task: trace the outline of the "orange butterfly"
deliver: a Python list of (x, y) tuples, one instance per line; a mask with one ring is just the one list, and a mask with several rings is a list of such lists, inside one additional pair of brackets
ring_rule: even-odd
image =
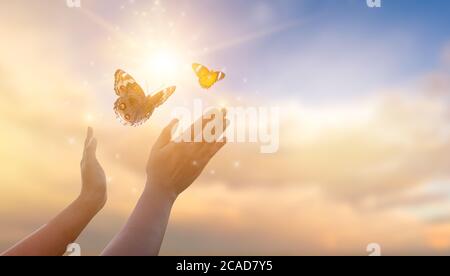
[(118, 98), (114, 105), (114, 110), (119, 119), (121, 120), (124, 125), (137, 126), (142, 124), (150, 118), (156, 108), (160, 106), (167, 101), (170, 96), (175, 92), (176, 87), (172, 86), (153, 94), (154, 95), (146, 96), (143, 90), (131, 76), (122, 70), (118, 69), (115, 74), (115, 83), (114, 88)]
[(208, 89), (210, 88), (217, 82), (224, 79), (226, 75), (222, 72), (218, 71), (214, 71), (210, 70), (206, 67), (200, 64), (195, 63), (191, 66), (199, 79), (199, 83), (202, 88)]

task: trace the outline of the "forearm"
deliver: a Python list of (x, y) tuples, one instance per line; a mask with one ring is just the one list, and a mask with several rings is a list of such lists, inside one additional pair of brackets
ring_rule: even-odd
[(4, 253), (5, 256), (62, 256), (66, 251), (67, 245), (74, 242), (86, 226), (98, 212), (99, 208), (86, 199), (79, 197), (57, 216), (48, 223)]
[(148, 185), (143, 193), (127, 223), (117, 236), (111, 242), (104, 251), (102, 255), (117, 256), (131, 255), (132, 256), (155, 256), (159, 254), (161, 246), (168, 223), (172, 207), (175, 201), (176, 197), (158, 188), (158, 185)]

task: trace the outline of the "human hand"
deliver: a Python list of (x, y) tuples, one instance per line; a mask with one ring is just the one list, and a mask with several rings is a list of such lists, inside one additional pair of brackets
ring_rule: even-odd
[(96, 156), (97, 142), (96, 138), (93, 137), (93, 130), (90, 126), (88, 129), (86, 140), (85, 140), (83, 156), (81, 163), (82, 187), (81, 193), (79, 199), (93, 207), (97, 211), (103, 208), (106, 202), (107, 198), (106, 178), (105, 173)]
[[(188, 188), (201, 173), (213, 156), (226, 144), (226, 140), (220, 140), (228, 124), (225, 111), (214, 110), (214, 116), (210, 116), (212, 112), (202, 117), (182, 136), (183, 142), (178, 139), (172, 141), (172, 134), (179, 121), (174, 120), (165, 128), (152, 149), (147, 166), (147, 184), (144, 191), (126, 225), (108, 246), (102, 254), (108, 256), (122, 255), (143, 256), (155, 256), (159, 254), (161, 246), (168, 223), (172, 207), (178, 195)], [(195, 134), (202, 135), (200, 141), (194, 140)]]
[[(175, 119), (165, 128), (155, 144), (150, 155), (147, 167), (147, 188), (162, 191), (171, 198), (174, 199), (192, 184), (198, 177), (212, 158), (226, 143), (226, 138), (219, 139), (225, 131), (229, 123), (226, 119), (226, 109), (220, 110), (214, 110), (201, 118), (188, 129), (189, 133), (186, 133), (182, 136), (190, 135), (190, 142), (180, 142), (172, 141), (172, 134), (178, 125), (179, 121)], [(208, 141), (204, 141), (206, 127), (212, 130), (214, 138)], [(202, 142), (194, 142), (195, 138), (195, 129), (201, 129)], [(210, 124), (214, 124), (211, 129)]]

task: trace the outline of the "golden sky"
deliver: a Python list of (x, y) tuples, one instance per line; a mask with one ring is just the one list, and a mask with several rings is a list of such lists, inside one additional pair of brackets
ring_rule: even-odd
[[(139, 196), (144, 184), (147, 155), (160, 130), (170, 119), (170, 109), (177, 105), (190, 106), (193, 97), (200, 97), (212, 103), (277, 105), (281, 107), (280, 150), (275, 154), (261, 154), (257, 145), (244, 143), (228, 145), (211, 163), (197, 182), (181, 196), (174, 209), (162, 249), (163, 255), (297, 255), (348, 254), (367, 255), (366, 246), (371, 243), (380, 243), (383, 254), (450, 254), (450, 120), (449, 102), (450, 80), (450, 43), (441, 47), (438, 64), (431, 69), (403, 81), (377, 88), (376, 92), (347, 100), (310, 105), (306, 102), (257, 96), (242, 87), (240, 91), (219, 90), (220, 94), (200, 94), (184, 69), (191, 58), (202, 58), (203, 54), (188, 51), (189, 45), (174, 32), (169, 41), (183, 41), (166, 47), (164, 43), (138, 50), (129, 44), (141, 39), (129, 39), (133, 34), (119, 32), (106, 15), (101, 16), (87, 9), (76, 16), (86, 19), (79, 23), (90, 32), (86, 36), (90, 49), (78, 40), (83, 35), (70, 33), (81, 31), (59, 17), (46, 18), (60, 13), (63, 8), (48, 6), (49, 12), (37, 15), (21, 1), (10, 6), (13, 13), (0, 9), (0, 32), (3, 38), (0, 46), (0, 251), (10, 246), (46, 222), (75, 198), (80, 188), (79, 165), (84, 135), (88, 125), (93, 126), (99, 141), (99, 159), (108, 174), (109, 202), (79, 239), (84, 254), (98, 255), (125, 222)], [(181, 92), (141, 128), (126, 128), (116, 121), (112, 108), (114, 100), (113, 71), (121, 66), (126, 66), (136, 73), (138, 79), (150, 81), (152, 90), (169, 83), (171, 74), (177, 74)], [(179, 53), (172, 63), (180, 66), (179, 71), (153, 72), (152, 61), (160, 52)], [(270, 28), (266, 33), (250, 32), (241, 39), (220, 43), (208, 50), (227, 48), (272, 33)], [(95, 28), (112, 34), (97, 38)], [(144, 31), (137, 27), (135, 37)], [(74, 15), (68, 14), (67, 20), (72, 22)], [(145, 78), (150, 69), (151, 77)], [(235, 95), (242, 92), (242, 98)]]

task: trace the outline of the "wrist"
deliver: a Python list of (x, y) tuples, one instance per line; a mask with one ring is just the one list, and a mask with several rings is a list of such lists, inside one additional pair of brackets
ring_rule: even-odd
[(95, 212), (98, 212), (105, 206), (106, 202), (106, 195), (103, 193), (95, 193), (82, 191), (78, 198), (75, 200), (79, 203), (86, 208)]
[(178, 198), (178, 194), (172, 189), (161, 183), (158, 183), (154, 181), (147, 180), (146, 186), (144, 192), (147, 196), (155, 197), (159, 199), (163, 200), (171, 204), (173, 204), (176, 200)]

